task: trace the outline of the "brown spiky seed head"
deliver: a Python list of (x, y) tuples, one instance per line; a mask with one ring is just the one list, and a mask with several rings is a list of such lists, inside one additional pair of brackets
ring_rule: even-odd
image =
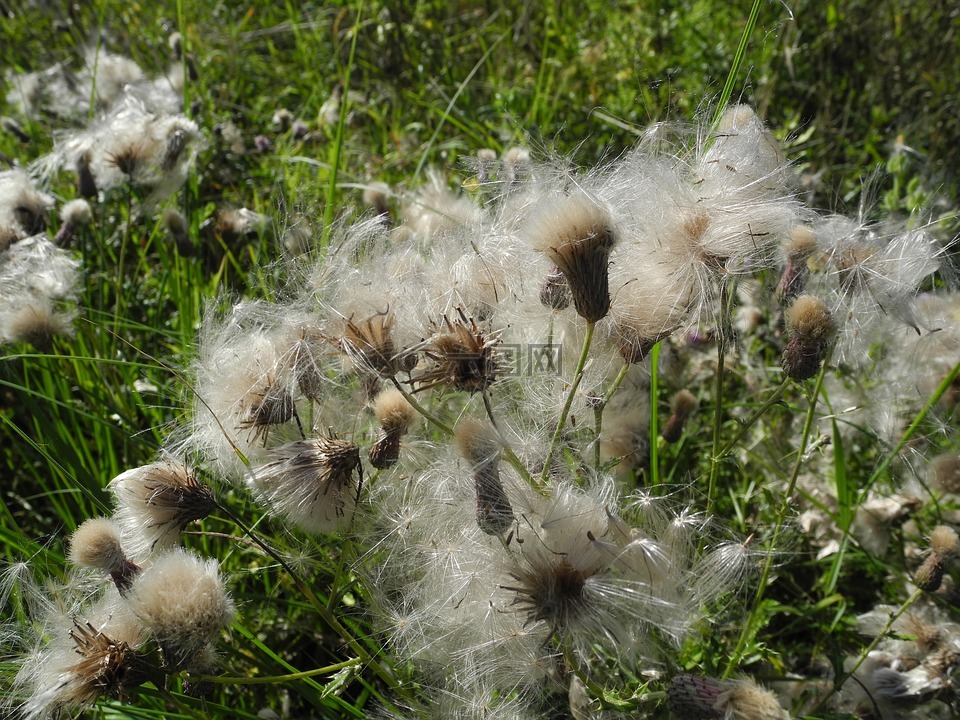
[(452, 320), (447, 316), (443, 316), (443, 322), (429, 340), (424, 353), (427, 358), (434, 362), (434, 366), (416, 378), (417, 392), (444, 385), (472, 393), (485, 390), (496, 380), (498, 369), (497, 349), (499, 345), (499, 337), (483, 331), (472, 318), (468, 318), (462, 309), (457, 309), (458, 317)]
[(241, 410), (238, 425), (240, 429), (251, 429), (255, 437), (265, 439), (270, 426), (282, 424), (292, 420), (296, 414), (296, 408), (292, 394), (287, 388), (277, 383), (275, 378), (271, 375), (264, 378), (260, 386), (248, 392), (240, 402)]
[(933, 530), (930, 537), (930, 543), (932, 551), (938, 555), (945, 563), (960, 555), (960, 540), (955, 530), (948, 526), (944, 525), (940, 525)]
[(82, 707), (93, 703), (102, 696), (119, 698), (127, 692), (149, 680), (153, 672), (152, 667), (141, 654), (124, 641), (112, 639), (90, 624), (74, 621), (74, 627), (70, 632), (80, 659), (68, 668), (67, 673), (73, 679), (65, 685), (66, 696), (62, 698), (65, 704)]
[(596, 322), (607, 314), (610, 304), (608, 267), (609, 255), (615, 243), (616, 235), (612, 219), (608, 211), (582, 191), (545, 206), (536, 216), (531, 231), (534, 248), (544, 253), (566, 278), (577, 313), (590, 322)]
[(117, 497), (118, 504), (136, 505), (146, 511), (154, 526), (167, 525), (180, 532), (191, 522), (205, 518), (213, 512), (218, 506), (211, 489), (197, 479), (195, 472), (188, 466), (175, 462), (159, 462), (120, 474), (111, 484)]
[(397, 356), (396, 349), (392, 336), (395, 320), (391, 312), (380, 312), (361, 320), (355, 320), (351, 317), (345, 321), (343, 332), (339, 343), (342, 351), (350, 360), (358, 371), (388, 377), (395, 375), (400, 369), (400, 360)]

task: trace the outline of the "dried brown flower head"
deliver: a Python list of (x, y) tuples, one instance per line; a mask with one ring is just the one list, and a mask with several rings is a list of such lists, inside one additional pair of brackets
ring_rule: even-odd
[(81, 624), (74, 620), (74, 627), (70, 632), (80, 659), (66, 671), (69, 677), (61, 699), (61, 704), (73, 706), (88, 706), (102, 696), (121, 697), (126, 692), (146, 682), (152, 674), (151, 667), (139, 652), (129, 646), (126, 642), (112, 639), (89, 623)]
[(270, 426), (285, 423), (296, 417), (296, 408), (292, 394), (287, 388), (278, 383), (273, 375), (266, 376), (261, 386), (247, 393), (243, 399), (238, 425), (240, 429), (252, 429), (255, 437), (265, 441), (269, 430)]
[(188, 523), (205, 518), (217, 508), (217, 503), (210, 488), (198, 481), (193, 470), (184, 464), (172, 461), (163, 461), (125, 471), (109, 483), (117, 502), (116, 519), (136, 537), (143, 541), (143, 551), (151, 551), (158, 545), (166, 545), (175, 542)]
[(585, 594), (587, 576), (583, 570), (574, 566), (562, 555), (557, 555), (552, 561), (532, 563), (511, 571), (510, 576), (517, 581), (518, 586), (504, 586), (505, 589), (518, 593), (514, 603), (520, 611), (527, 614), (528, 622), (544, 621), (549, 624), (553, 632), (568, 626), (582, 613), (589, 609), (589, 602)]
[(356, 503), (361, 464), (358, 445), (351, 441), (337, 438), (330, 435), (289, 443), (273, 450), (274, 460), (255, 469), (255, 488), (267, 504), (308, 532), (329, 532), (337, 529), (350, 519), (350, 510)]
[(403, 368), (402, 358), (398, 356), (392, 336), (395, 320), (394, 316), (388, 311), (378, 313), (359, 321), (355, 321), (352, 316), (345, 321), (344, 329), (338, 344), (341, 350), (350, 360), (358, 371), (386, 377), (392, 377)]
[(426, 343), (425, 356), (434, 363), (433, 367), (414, 379), (417, 392), (443, 385), (473, 393), (484, 390), (495, 381), (498, 369), (496, 350), (500, 339), (494, 335), (488, 335), (480, 329), (472, 318), (468, 319), (462, 309), (457, 309), (458, 318), (451, 321), (447, 316), (443, 316), (443, 323)]

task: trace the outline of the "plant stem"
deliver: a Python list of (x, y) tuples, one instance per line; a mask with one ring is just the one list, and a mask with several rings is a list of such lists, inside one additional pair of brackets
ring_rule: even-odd
[(578, 388), (583, 376), (583, 372), (589, 353), (595, 326), (595, 322), (587, 322), (585, 336), (576, 368), (574, 377), (553, 436), (548, 452), (544, 461), (544, 465), (540, 478), (540, 485), (546, 484), (551, 462), (557, 447)]
[[(827, 370), (829, 358), (829, 354), (818, 373), (805, 418), (799, 446), (796, 452), (796, 458), (783, 499), (777, 514), (773, 533), (753, 602), (748, 618), (753, 618), (759, 609), (771, 574), (778, 542), (784, 525), (788, 509), (792, 507), (791, 500), (804, 460), (805, 450), (815, 417), (817, 404)], [(745, 624), (728, 664), (723, 673), (723, 679), (729, 678), (741, 661), (752, 625), (749, 619)]]
[(347, 646), (393, 690), (399, 691), (400, 687), (398, 682), (353, 636), (347, 628), (342, 625), (330, 609), (320, 600), (309, 586), (283, 558), (282, 556), (263, 541), (237, 516), (230, 509), (220, 505), (220, 510), (285, 570), (306, 598), (326, 624), (343, 639)]
[(712, 430), (712, 449), (707, 491), (706, 510), (708, 516), (711, 512), (715, 498), (716, 486), (720, 464), (720, 452), (721, 432), (723, 417), (723, 387), (726, 345), (728, 306), (727, 296), (728, 292), (726, 286), (721, 286), (721, 302), (722, 312), (719, 330), (717, 334), (717, 366), (714, 385), (714, 414)]
[(361, 661), (358, 657), (336, 664), (311, 670), (281, 675), (252, 677), (232, 676), (201, 675), (196, 678), (197, 681), (224, 684), (254, 685), (259, 684), (276, 684), (323, 675), (334, 673), (346, 668), (359, 665)]
[(778, 403), (790, 381), (786, 378), (773, 394), (745, 421), (740, 424), (740, 426), (735, 434), (720, 451), (718, 460), (720, 460), (728, 454), (751, 426), (773, 406)]
[(887, 637), (895, 622), (923, 595), (924, 591), (917, 588), (895, 613), (891, 614), (887, 622), (883, 628), (861, 653), (857, 661), (849, 671), (845, 671), (836, 678), (831, 688), (820, 700), (812, 714), (819, 715), (828, 700), (841, 689), (844, 683), (857, 672), (872, 651)]
[(659, 485), (659, 443), (658, 420), (658, 397), (659, 393), (658, 382), (658, 372), (660, 348), (660, 342), (656, 342), (651, 350), (650, 355), (651, 366), (650, 397), (649, 457), (650, 467), (649, 485), (653, 487)]
[(391, 380), (396, 389), (401, 393), (409, 404), (422, 416), (432, 424), (450, 436), (454, 435), (454, 431), (452, 427), (448, 425), (431, 413), (416, 400), (412, 393), (403, 388), (401, 384), (395, 378), (391, 377)]

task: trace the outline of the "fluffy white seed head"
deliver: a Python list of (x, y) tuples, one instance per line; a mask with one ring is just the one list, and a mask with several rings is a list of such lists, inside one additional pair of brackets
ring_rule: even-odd
[(38, 349), (47, 351), (52, 347), (53, 339), (57, 337), (69, 337), (73, 335), (73, 313), (57, 311), (47, 298), (36, 297), (0, 309), (0, 339), (9, 342), (26, 342)]
[(157, 558), (142, 574), (132, 586), (129, 597), (133, 612), (159, 643), (164, 652), (164, 663), (171, 668), (179, 668), (190, 662), (194, 655), (216, 639), (233, 617), (233, 603), (220, 576), (217, 560), (203, 559), (182, 549), (174, 549)]
[(181, 463), (169, 459), (123, 472), (111, 481), (109, 486), (116, 500), (115, 520), (123, 528), (132, 556), (139, 558), (159, 549), (165, 549), (178, 541), (180, 534), (187, 525), (210, 514), (217, 506), (212, 491), (198, 481), (192, 469)]
[(606, 315), (610, 307), (608, 259), (616, 241), (616, 232), (610, 212), (584, 192), (577, 192), (568, 196), (545, 203), (529, 218), (527, 229), (534, 249), (544, 253), (566, 278), (577, 313), (589, 321), (597, 321)]
[(418, 418), (417, 412), (400, 391), (393, 388), (387, 388), (379, 393), (375, 399), (373, 408), (375, 416), (383, 429), (388, 432), (395, 432), (404, 433), (408, 432)]
[(106, 573), (122, 570), (127, 558), (121, 544), (120, 529), (111, 518), (95, 518), (84, 521), (71, 536), (70, 545), (70, 560), (79, 566), (98, 569)]
[(945, 562), (953, 559), (960, 555), (960, 538), (955, 530), (946, 525), (942, 525), (935, 528), (932, 532), (930, 538), (930, 544), (931, 550), (939, 556)]
[(361, 466), (358, 446), (352, 441), (322, 436), (314, 439), (293, 442), (274, 449), (271, 453), (273, 460), (254, 469), (253, 490), (268, 507), (309, 533), (327, 533), (342, 529), (351, 523), (357, 498), (358, 478)]

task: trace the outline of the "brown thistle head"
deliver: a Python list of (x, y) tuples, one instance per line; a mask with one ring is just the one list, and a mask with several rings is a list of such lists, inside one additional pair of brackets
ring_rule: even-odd
[(344, 328), (338, 344), (341, 350), (350, 360), (359, 372), (386, 377), (391, 377), (404, 368), (402, 358), (398, 356), (392, 334), (396, 319), (388, 310), (370, 316), (362, 320), (354, 320), (353, 315), (345, 321)]
[(240, 416), (238, 425), (240, 429), (251, 429), (256, 438), (265, 440), (270, 426), (286, 423), (296, 416), (296, 410), (293, 396), (289, 390), (277, 382), (275, 377), (271, 374), (265, 378), (261, 385), (247, 393), (242, 400)]
[(142, 655), (123, 641), (112, 639), (89, 623), (81, 624), (75, 620), (74, 627), (70, 632), (80, 659), (67, 669), (72, 681), (65, 689), (64, 704), (76, 706), (87, 706), (103, 696), (118, 697), (149, 680), (153, 670)]
[(496, 380), (498, 368), (497, 349), (500, 339), (495, 335), (490, 335), (481, 330), (472, 318), (467, 318), (462, 309), (457, 308), (458, 317), (451, 321), (447, 316), (443, 316), (443, 322), (427, 342), (424, 355), (434, 363), (433, 367), (414, 379), (417, 392), (443, 385), (473, 393), (484, 390)]

